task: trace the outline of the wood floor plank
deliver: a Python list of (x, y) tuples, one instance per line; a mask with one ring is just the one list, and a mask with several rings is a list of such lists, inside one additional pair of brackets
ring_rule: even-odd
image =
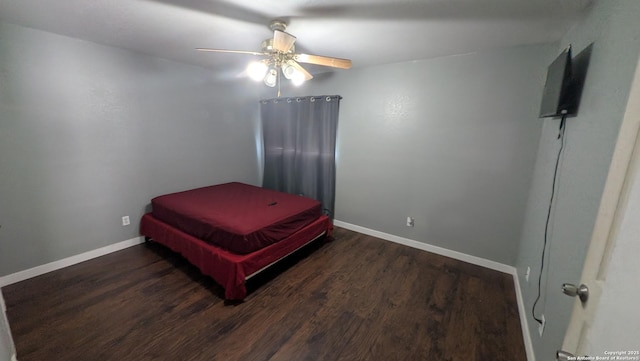
[(247, 282), (249, 293), (244, 303), (227, 305), (223, 300), (224, 290), (176, 254), (157, 244), (140, 245), (2, 288), (19, 360), (186, 360), (473, 360), (526, 361), (512, 276), (336, 227), (333, 242), (318, 242)]

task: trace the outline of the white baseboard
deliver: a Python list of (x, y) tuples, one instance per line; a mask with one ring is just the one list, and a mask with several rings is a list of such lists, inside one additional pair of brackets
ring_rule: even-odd
[(513, 266), (507, 265), (501, 263), (478, 257), (455, 251), (440, 247), (417, 241), (378, 231), (336, 220), (333, 221), (334, 225), (357, 232), (408, 246), (429, 252), (452, 258), (505, 273), (513, 274), (515, 269)]
[(520, 320), (527, 359), (529, 361), (535, 361), (535, 355), (532, 342), (531, 336), (529, 330), (527, 318), (527, 313), (525, 307), (519, 280), (518, 273), (516, 267), (513, 274), (514, 280), (514, 284), (516, 295), (519, 312)]
[[(76, 264), (114, 252), (143, 243), (144, 237), (136, 237), (131, 239), (127, 240), (90, 251), (32, 268), (5, 276), (0, 277), (0, 287), (2, 287), (44, 274), (53, 271)], [(0, 306), (3, 318), (5, 317), (6, 307), (1, 290), (0, 291)], [(11, 357), (11, 361), (17, 361), (17, 360), (10, 331), (9, 338), (13, 353)]]
[(528, 361), (535, 361), (535, 356), (528, 327), (525, 308), (516, 268), (512, 266), (459, 252), (394, 235), (370, 229), (338, 220), (333, 220), (334, 225), (343, 228), (378, 238), (407, 246), (440, 255), (487, 268), (509, 274), (513, 276), (521, 326)]
[(137, 245), (144, 242), (144, 237), (136, 237), (131, 239), (127, 240), (73, 256), (49, 263), (22, 271), (5, 276), (0, 277), (0, 287), (15, 283), (44, 274), (53, 271), (79, 263), (108, 254), (114, 252), (133, 246)]

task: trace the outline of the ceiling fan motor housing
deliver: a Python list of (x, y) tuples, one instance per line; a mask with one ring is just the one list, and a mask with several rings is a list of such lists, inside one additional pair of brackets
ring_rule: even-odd
[[(274, 52), (273, 43), (274, 39), (272, 38), (268, 38), (270, 39), (266, 39), (262, 42), (261, 47), (263, 52)], [(288, 53), (294, 53), (295, 51), (295, 45), (292, 45)]]
[(286, 29), (287, 25), (285, 21), (281, 20), (272, 20), (269, 27), (272, 31), (276, 31), (276, 30), (284, 32)]

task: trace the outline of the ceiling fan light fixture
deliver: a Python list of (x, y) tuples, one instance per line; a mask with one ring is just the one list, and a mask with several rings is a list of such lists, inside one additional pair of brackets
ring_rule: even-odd
[(277, 83), (277, 72), (274, 68), (270, 68), (268, 72), (264, 78), (264, 84), (270, 87), (275, 87)]
[(283, 75), (284, 75), (286, 79), (291, 80), (294, 85), (298, 86), (305, 82), (306, 80), (305, 74), (304, 74), (298, 69), (290, 64), (285, 64), (282, 68)]
[(268, 70), (268, 65), (261, 61), (255, 61), (257, 62), (252, 62), (248, 64), (246, 71), (248, 76), (253, 80), (256, 81), (260, 81), (264, 79), (266, 75)]
[(293, 75), (291, 79), (292, 83), (296, 86), (298, 86), (302, 85), (305, 81), (306, 80), (304, 74), (296, 70), (295, 74)]
[(286, 64), (282, 67), (283, 76), (284, 75), (286, 79), (292, 80), (299, 72), (293, 66)]

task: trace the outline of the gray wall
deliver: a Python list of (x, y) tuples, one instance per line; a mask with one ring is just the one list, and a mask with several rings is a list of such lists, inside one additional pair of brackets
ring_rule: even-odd
[[(255, 135), (257, 130), (257, 96), (239, 87), (214, 79), (209, 71), (131, 52), (0, 22), (0, 234), (0, 276), (6, 275), (138, 236), (138, 222), (151, 198), (163, 193), (234, 180), (255, 184), (259, 182)], [(120, 226), (123, 215), (130, 215), (132, 224), (127, 227)]]
[[(336, 219), (357, 225), (503, 263), (514, 265), (542, 123), (537, 117), (547, 63), (556, 46), (528, 46), (346, 71), (327, 77), (319, 76), (301, 89), (287, 89), (287, 94), (339, 94), (343, 96), (339, 122), (338, 139)], [(405, 227), (406, 216), (415, 217), (415, 228)]]
[[(537, 359), (542, 360), (553, 359), (556, 350), (561, 346), (573, 305), (574, 300), (561, 294), (560, 287), (563, 282), (579, 282), (586, 251), (590, 240), (616, 139), (628, 96), (632, 77), (640, 49), (640, 2), (634, 0), (597, 2), (586, 20), (574, 27), (563, 39), (556, 53), (569, 44), (573, 44), (575, 54), (594, 42), (592, 55), (580, 111), (577, 117), (568, 119), (566, 134), (567, 139), (559, 171), (556, 201), (550, 224), (549, 251), (543, 279), (542, 298), (538, 306), (538, 318), (543, 312), (547, 321), (543, 337), (539, 337), (536, 321), (531, 317), (531, 309), (537, 294), (537, 279), (539, 274), (545, 222), (551, 189), (553, 170), (558, 149), (558, 120), (545, 120), (543, 128), (518, 256), (517, 266), (526, 307), (529, 326)], [(524, 278), (527, 266), (531, 266), (531, 276), (529, 284)]]

